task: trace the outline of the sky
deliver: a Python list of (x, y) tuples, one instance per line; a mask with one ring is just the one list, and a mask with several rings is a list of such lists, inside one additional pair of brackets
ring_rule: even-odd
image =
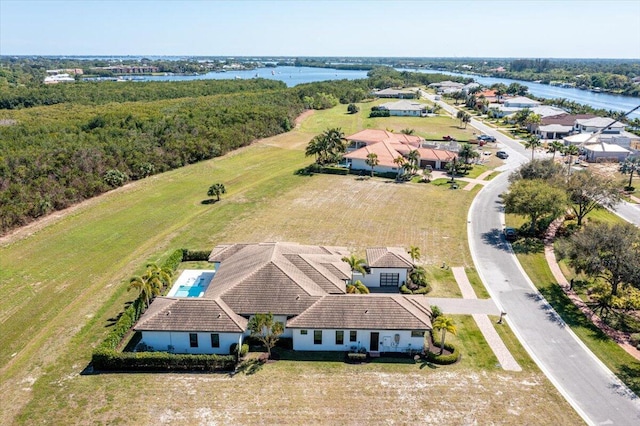
[(396, 57), (520, 57), (553, 58), (621, 58), (640, 59), (640, 0), (590, 1), (531, 1), (523, 0), (483, 1), (322, 1), (162, 1), (108, 1), (0, 0), (0, 55), (87, 55), (250, 56), (373, 56)]

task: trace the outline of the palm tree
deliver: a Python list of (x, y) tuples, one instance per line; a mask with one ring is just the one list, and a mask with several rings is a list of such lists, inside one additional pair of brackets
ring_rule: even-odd
[(318, 135), (311, 139), (307, 146), (305, 150), (305, 156), (315, 156), (315, 161), (317, 164), (321, 164), (321, 157), (324, 150), (324, 140)]
[(632, 189), (632, 181), (634, 173), (640, 174), (640, 157), (628, 157), (620, 166), (619, 171), (623, 174), (629, 173), (630, 176), (627, 188)]
[(366, 260), (359, 258), (352, 254), (348, 257), (342, 257), (342, 261), (346, 262), (350, 267), (352, 272), (359, 272), (363, 275), (367, 274), (364, 266), (366, 265)]
[(567, 175), (571, 175), (571, 169), (573, 158), (574, 155), (578, 155), (579, 153), (579, 148), (575, 145), (570, 144), (564, 147), (563, 152), (564, 154), (569, 156), (568, 169)]
[(524, 123), (527, 127), (527, 129), (531, 132), (533, 131), (533, 127), (537, 125), (541, 124), (541, 115), (533, 113), (531, 113), (524, 119)]
[(564, 149), (564, 145), (562, 142), (558, 141), (554, 141), (547, 145), (547, 152), (553, 154), (552, 157), (552, 162), (555, 158), (555, 154), (558, 152), (562, 152), (563, 147)]
[(375, 176), (374, 175), (374, 170), (375, 166), (379, 164), (379, 162), (377, 154), (373, 153), (368, 153), (366, 161), (365, 159), (365, 163), (371, 167), (371, 177)]
[(413, 135), (415, 132), (415, 130), (411, 128), (406, 128), (401, 130), (401, 133), (407, 135)]
[(416, 260), (419, 260), (421, 256), (420, 249), (418, 246), (410, 246), (408, 253), (415, 264)]
[(531, 149), (532, 156), (532, 160), (534, 159), (534, 155), (535, 151), (536, 148), (541, 146), (543, 144), (542, 143), (539, 137), (535, 135), (531, 135), (525, 142), (525, 148), (530, 149)]
[(395, 158), (394, 158), (393, 162), (398, 166), (398, 173), (396, 179), (399, 179), (404, 166), (406, 162), (405, 158), (403, 156), (399, 156)]
[(458, 334), (457, 333), (457, 329), (453, 320), (453, 319), (444, 315), (439, 315), (433, 322), (432, 326), (434, 330), (442, 332), (442, 336), (440, 346), (440, 354), (443, 354), (444, 348), (446, 333), (448, 332), (454, 335)]
[(472, 145), (467, 143), (462, 143), (458, 152), (458, 156), (460, 157), (464, 164), (467, 164), (469, 159), (475, 157), (474, 154), (477, 154), (474, 149)]
[(224, 185), (225, 184), (219, 183), (218, 183), (211, 185), (207, 193), (208, 196), (215, 196), (217, 197), (217, 201), (220, 201), (220, 198), (221, 194), (225, 194), (226, 193), (226, 189)]
[(350, 283), (346, 285), (346, 293), (353, 294), (369, 294), (370, 292), (368, 288), (359, 280), (357, 280), (352, 284)]
[(408, 161), (411, 166), (411, 172), (414, 173), (417, 171), (420, 157), (418, 150), (412, 150), (408, 153), (407, 158)]
[(139, 291), (140, 295), (145, 300), (145, 306), (148, 306), (150, 302), (153, 298), (161, 293), (162, 289), (170, 283), (172, 272), (166, 268), (161, 268), (155, 264), (152, 263), (147, 265), (147, 269), (143, 275), (134, 277), (130, 279), (128, 290), (135, 289)]
[(344, 133), (342, 132), (340, 128), (332, 128), (324, 131), (322, 135), (325, 141), (326, 147), (327, 160), (331, 162), (337, 162), (342, 153), (344, 153), (346, 149), (346, 141)]
[(454, 157), (452, 161), (448, 163), (447, 163), (445, 167), (448, 173), (451, 174), (451, 183), (455, 182), (455, 178), (456, 174), (460, 171), (460, 164), (458, 161), (458, 157)]

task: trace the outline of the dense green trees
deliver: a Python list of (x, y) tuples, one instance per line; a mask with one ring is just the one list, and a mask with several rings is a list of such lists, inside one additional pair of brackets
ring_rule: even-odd
[(564, 191), (544, 181), (537, 179), (532, 180), (519, 180), (512, 184), (508, 193), (503, 195), (503, 199), (506, 213), (513, 213), (529, 217), (530, 221), (530, 233), (534, 234), (538, 222), (542, 217), (549, 216), (554, 218), (560, 214), (567, 205), (567, 198)]
[[(295, 118), (304, 108), (296, 90), (285, 89), (225, 94), (192, 98), (170, 99), (147, 102), (112, 103), (103, 105), (83, 105), (72, 103), (31, 108), (14, 111), (5, 111), (4, 117), (15, 121), (13, 125), (0, 126), (0, 233), (24, 224), (51, 211), (61, 209), (121, 185), (128, 179), (135, 180), (157, 173), (218, 156), (236, 148), (247, 145), (256, 139), (273, 135), (289, 130)], [(98, 95), (102, 92), (103, 85), (91, 85)], [(170, 83), (166, 85), (169, 95), (174, 92), (171, 87), (180, 83)], [(229, 87), (227, 82), (221, 82), (222, 87)]]
[(593, 173), (587, 170), (583, 170), (572, 174), (564, 183), (564, 187), (567, 193), (571, 207), (577, 218), (577, 225), (580, 227), (585, 216), (599, 206), (611, 208), (620, 201), (620, 195), (616, 183), (612, 180)]

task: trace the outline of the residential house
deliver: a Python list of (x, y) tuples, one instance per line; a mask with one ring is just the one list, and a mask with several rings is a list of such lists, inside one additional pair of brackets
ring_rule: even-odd
[(540, 124), (532, 128), (532, 133), (538, 134), (543, 139), (560, 139), (571, 134), (574, 130), (574, 126), (577, 119), (587, 119), (597, 117), (592, 114), (571, 114), (564, 112), (555, 115), (543, 116), (542, 115)]
[(386, 88), (388, 89), (378, 90), (372, 92), (373, 96), (380, 98), (392, 98), (409, 99), (413, 99), (417, 97), (417, 89), (412, 90), (408, 89), (400, 89)]
[(586, 145), (582, 148), (586, 161), (591, 162), (623, 162), (628, 156), (632, 154), (630, 150), (618, 145), (602, 142), (600, 143)]
[(542, 104), (539, 102), (523, 96), (519, 96), (517, 97), (505, 99), (502, 104), (497, 104), (493, 103), (488, 105), (488, 110), (492, 111), (493, 115), (498, 118), (509, 116), (516, 113), (521, 110), (526, 109), (530, 109), (537, 107)]
[(441, 81), (443, 82), (432, 83), (428, 86), (436, 89), (436, 93), (441, 94), (451, 94), (455, 93), (460, 92), (464, 89), (465, 85), (461, 83), (450, 81)]
[(388, 110), (391, 117), (392, 116), (407, 116), (422, 117), (426, 116), (429, 110), (427, 105), (416, 102), (405, 100), (401, 100), (401, 101), (385, 103), (378, 106), (381, 109)]
[(345, 138), (348, 142), (347, 151), (352, 151), (363, 147), (364, 146), (386, 141), (391, 143), (404, 144), (417, 148), (425, 141), (424, 138), (414, 135), (408, 135), (401, 133), (395, 133), (379, 129), (366, 129), (350, 135)]
[[(346, 248), (300, 245), (292, 243), (260, 243), (256, 244), (226, 244), (216, 246), (208, 259), (217, 267), (204, 292), (192, 292), (180, 286), (180, 291), (171, 291), (172, 297), (157, 297), (133, 328), (142, 333), (141, 343), (155, 350), (179, 353), (228, 353), (232, 344), (241, 344), (244, 337), (249, 336), (248, 322), (254, 314), (272, 312), (275, 320), (285, 324), (284, 337), (292, 338), (294, 350), (348, 350), (354, 347), (374, 351), (392, 352), (423, 348), (423, 336), (431, 327), (428, 312), (406, 296), (395, 294), (354, 295), (346, 294), (346, 283), (356, 278), (342, 258), (348, 255)], [(413, 265), (402, 248), (376, 248), (367, 250), (372, 287), (377, 286), (397, 289), (399, 284), (406, 280), (407, 272)]]

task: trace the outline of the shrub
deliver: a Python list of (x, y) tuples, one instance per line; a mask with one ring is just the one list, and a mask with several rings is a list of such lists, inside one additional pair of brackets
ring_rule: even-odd
[(352, 103), (350, 105), (349, 103), (347, 110), (350, 114), (354, 114), (358, 112), (359, 112), (359, 107), (356, 105)]
[(349, 171), (349, 168), (331, 166), (321, 167), (321, 172), (326, 174), (347, 175), (348, 175)]
[(460, 358), (460, 353), (457, 347), (449, 343), (445, 343), (444, 348), (452, 353), (446, 354), (441, 355), (437, 353), (433, 353), (427, 350), (424, 354), (424, 358), (428, 361), (440, 365), (448, 365), (456, 363)]
[(406, 294), (412, 294), (412, 291), (407, 288), (406, 284), (404, 285), (402, 285), (399, 290), (400, 290), (401, 293)]
[(177, 249), (164, 261), (161, 267), (167, 268), (173, 271), (175, 271), (179, 265), (183, 260), (185, 249)]
[(377, 109), (379, 110), (373, 110), (371, 111), (369, 116), (370, 118), (383, 117), (388, 117), (390, 116), (390, 112), (387, 110), (381, 110)]
[(630, 336), (630, 344), (637, 347), (639, 344), (640, 346), (640, 333), (632, 333)]
[(128, 176), (120, 170), (114, 169), (109, 169), (105, 174), (103, 178), (106, 184), (114, 188), (121, 186), (128, 180)]
[(442, 312), (438, 305), (432, 305), (430, 306), (431, 310), (431, 319), (432, 321), (436, 319), (438, 316), (442, 315)]
[(424, 285), (426, 286), (420, 287), (416, 290), (413, 291), (413, 294), (426, 294), (430, 292), (431, 290), (431, 286), (428, 284)]
[(183, 256), (182, 261), (207, 261), (211, 252), (212, 251), (193, 251), (185, 249), (183, 249)]
[(230, 345), (230, 348), (229, 353), (232, 355), (236, 355), (241, 358), (245, 356), (249, 351), (249, 345), (245, 343), (241, 345), (240, 352), (238, 352), (238, 343), (234, 343)]
[(365, 362), (367, 359), (367, 354), (365, 353), (348, 353), (347, 356), (348, 361), (353, 362)]

